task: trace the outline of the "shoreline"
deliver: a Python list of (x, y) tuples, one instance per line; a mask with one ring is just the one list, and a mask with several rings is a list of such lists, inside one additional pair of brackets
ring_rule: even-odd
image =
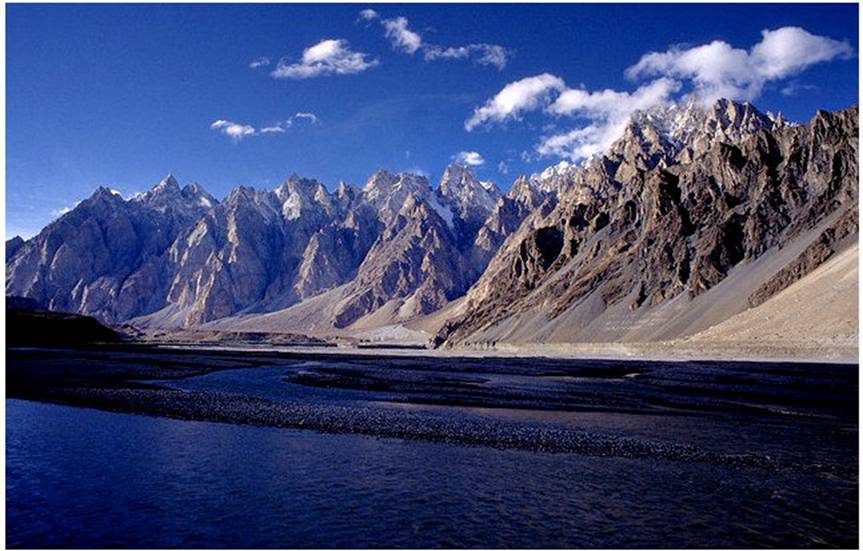
[(396, 343), (379, 344), (372, 347), (281, 345), (232, 343), (178, 343), (146, 341), (136, 344), (166, 350), (189, 350), (235, 352), (248, 351), (318, 355), (342, 355), (406, 357), (477, 358), (540, 358), (570, 360), (609, 360), (643, 362), (759, 362), (782, 363), (841, 364), (854, 365), (859, 364), (859, 347), (834, 347), (832, 351), (825, 352), (824, 346), (800, 347), (773, 345), (756, 346), (726, 343), (668, 342), (646, 343), (544, 344), (473, 346), (434, 349), (410, 347)]

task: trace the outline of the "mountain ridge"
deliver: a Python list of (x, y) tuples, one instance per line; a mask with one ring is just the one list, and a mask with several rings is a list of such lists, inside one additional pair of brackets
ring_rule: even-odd
[[(656, 308), (684, 293), (693, 298), (720, 284), (740, 262), (745, 264), (811, 230), (839, 208), (836, 202), (852, 202), (838, 237), (786, 271), (785, 280), (814, 269), (857, 231), (856, 191), (856, 106), (835, 114), (820, 112), (808, 124), (796, 125), (762, 113), (749, 104), (720, 100), (707, 109), (697, 109), (695, 102), (659, 106), (634, 115), (610, 150), (579, 165), (561, 162), (533, 175), (518, 177), (505, 194), (491, 182), (481, 182), (469, 167), (453, 163), (435, 188), (424, 175), (378, 171), (361, 188), (340, 182), (333, 192), (314, 179), (293, 175), (271, 191), (239, 186), (220, 202), (197, 183), (182, 187), (171, 174), (148, 191), (126, 199), (103, 187), (28, 241), (7, 240), (7, 294), (32, 298), (53, 309), (95, 316), (104, 322), (181, 328), (281, 311), (322, 295), (334, 297), (325, 324), (336, 333), (371, 317), (401, 323), (431, 315), (464, 296), (465, 306), (441, 328), (433, 342), (453, 346), (496, 339), (473, 336), (539, 307), (553, 321), (592, 296), (600, 296), (579, 323), (622, 301), (633, 311)], [(765, 281), (759, 300), (766, 300), (786, 283)]]

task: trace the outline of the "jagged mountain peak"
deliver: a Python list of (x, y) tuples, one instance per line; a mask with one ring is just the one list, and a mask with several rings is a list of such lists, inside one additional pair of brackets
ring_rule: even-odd
[(353, 194), (359, 189), (355, 186), (342, 180), (338, 184), (336, 190), (336, 194), (339, 196), (345, 196)]
[(82, 202), (96, 202), (100, 201), (115, 202), (123, 202), (122, 194), (118, 191), (105, 186), (98, 186), (96, 189), (88, 199)]
[(486, 195), (493, 197), (495, 199), (502, 194), (496, 185), (490, 181), (483, 182), (478, 179), (472, 168), (460, 163), (452, 163), (445, 170), (440, 182), (439, 187), (441, 193), (447, 196), (469, 193), (476, 193), (481, 196)]
[(23, 238), (18, 235), (16, 235), (6, 241), (5, 256), (7, 262), (14, 256), (17, 251), (21, 249), (25, 242)]
[[(775, 130), (789, 125), (784, 119), (766, 115), (749, 103), (720, 98), (709, 104), (692, 95), (680, 101), (660, 103), (648, 109), (637, 111), (630, 116), (620, 138), (613, 143), (604, 157), (644, 169), (661, 164), (666, 165), (689, 162), (718, 142), (737, 142), (745, 135), (764, 129)], [(594, 158), (584, 166), (595, 165), (602, 158)]]
[(739, 102), (721, 97), (708, 106), (693, 95), (686, 99), (676, 102), (662, 103), (648, 109), (634, 113), (630, 119), (628, 130), (636, 128), (643, 134), (649, 131), (655, 132), (663, 138), (677, 145), (682, 145), (702, 135), (712, 138), (719, 134), (731, 134), (748, 133), (763, 129), (774, 129), (788, 124), (781, 118), (772, 118), (758, 110), (755, 106), (748, 102)]
[(463, 185), (477, 181), (474, 171), (465, 164), (455, 162), (448, 165), (445, 170), (441, 180), (441, 186), (448, 185)]
[(232, 189), (228, 196), (223, 203), (225, 206), (231, 206), (245, 202), (254, 201), (260, 192), (252, 186), (240, 185)]
[(296, 173), (292, 173), (290, 177), (281, 184), (277, 189), (295, 189), (316, 190), (321, 187), (324, 187), (323, 184), (316, 179), (301, 176)]
[(181, 189), (181, 194), (186, 200), (203, 208), (211, 208), (219, 202), (198, 183), (192, 183), (185, 186)]
[(732, 130), (751, 132), (765, 128), (769, 129), (774, 127), (777, 123), (748, 102), (739, 103), (728, 99), (720, 98), (713, 105), (707, 115), (705, 122), (705, 130), (711, 127), (725, 131)]
[(304, 178), (294, 174), (276, 189), (275, 193), (282, 205), (282, 215), (289, 220), (296, 220), (306, 215), (316, 219), (323, 213), (328, 213), (332, 211), (334, 204), (333, 196), (329, 192), (324, 184), (314, 178)]
[(378, 171), (368, 181), (362, 190), (365, 201), (378, 211), (382, 220), (386, 223), (399, 211), (410, 193), (422, 198), (428, 197), (432, 192), (428, 179), (421, 175), (405, 172), (394, 174), (387, 171)]
[(389, 171), (382, 169), (375, 172), (367, 181), (363, 188), (363, 192), (368, 192), (388, 186), (391, 186), (395, 180), (395, 175)]
[(439, 185), (438, 192), (443, 202), (449, 204), (462, 222), (462, 234), (460, 238), (467, 240), (472, 240), (476, 232), (496, 206), (497, 202), (504, 194), (492, 183), (485, 184), (479, 180), (473, 170), (468, 166), (458, 163), (453, 163), (446, 168)]
[(153, 191), (162, 191), (170, 189), (175, 189), (179, 191), (179, 185), (178, 181), (173, 174), (170, 173), (153, 187)]
[(162, 212), (175, 212), (188, 217), (193, 217), (218, 204), (217, 200), (211, 195), (199, 183), (191, 183), (181, 188), (179, 183), (173, 175), (169, 174), (148, 191), (135, 194), (129, 201)]

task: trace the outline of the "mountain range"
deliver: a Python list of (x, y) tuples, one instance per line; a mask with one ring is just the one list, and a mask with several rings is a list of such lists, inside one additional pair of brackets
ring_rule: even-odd
[(856, 246), (858, 227), (858, 111), (820, 112), (807, 124), (793, 124), (760, 112), (750, 104), (719, 100), (707, 108), (693, 101), (659, 106), (632, 116), (620, 137), (605, 154), (579, 165), (563, 162), (535, 175), (518, 177), (505, 194), (494, 183), (480, 181), (468, 166), (450, 164), (435, 188), (424, 175), (378, 171), (361, 188), (341, 182), (332, 193), (320, 182), (294, 175), (272, 191), (239, 186), (220, 202), (197, 184), (182, 186), (170, 175), (148, 191), (126, 199), (103, 187), (27, 241), (15, 237), (6, 243), (7, 296), (28, 297), (50, 310), (89, 315), (109, 324), (162, 329), (201, 328), (303, 332), (316, 335), (406, 335), (446, 346), (498, 346), (502, 344), (651, 341), (691, 336), (765, 304), (836, 256)]

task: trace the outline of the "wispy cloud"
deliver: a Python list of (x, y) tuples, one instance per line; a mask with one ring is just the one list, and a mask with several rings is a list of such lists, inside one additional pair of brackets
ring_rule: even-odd
[(485, 160), (479, 152), (473, 151), (462, 151), (455, 155), (454, 158), (459, 163), (470, 166), (479, 166), (484, 164)]
[(508, 174), (510, 170), (509, 164), (505, 161), (500, 161), (497, 166), (498, 172), (504, 175)]
[[(499, 45), (484, 43), (473, 43), (462, 46), (444, 46), (426, 43), (421, 34), (411, 28), (408, 19), (402, 16), (392, 18), (382, 19), (381, 23), (384, 28), (385, 36), (390, 39), (394, 50), (409, 54), (422, 51), (424, 61), (429, 61), (453, 59), (469, 59), (480, 65), (488, 65), (493, 66), (501, 70), (505, 68), (512, 55), (512, 51)], [(359, 19), (367, 22), (379, 18), (378, 13), (373, 10), (362, 10)]]
[(320, 120), (315, 114), (306, 112), (298, 112), (287, 119), (270, 125), (258, 128), (250, 124), (238, 123), (232, 121), (221, 119), (215, 121), (210, 125), (210, 129), (219, 131), (229, 137), (236, 142), (250, 136), (283, 133), (293, 126), (296, 121), (301, 120), (306, 121), (311, 124), (319, 124)]
[(510, 51), (501, 46), (497, 45), (482, 43), (477, 44), (469, 44), (465, 46), (444, 48), (439, 46), (429, 46), (424, 49), (424, 60), (429, 61), (440, 59), (473, 59), (476, 64), (483, 65), (491, 65), (501, 70), (505, 68), (511, 55)]
[(801, 83), (795, 80), (790, 82), (779, 91), (786, 96), (793, 96), (798, 94), (802, 92), (809, 91), (817, 90), (819, 88), (817, 86), (810, 84)]
[(300, 62), (291, 63), (286, 60), (280, 60), (275, 69), (270, 73), (273, 78), (303, 79), (321, 76), (356, 74), (371, 68), (379, 64), (378, 59), (369, 59), (365, 53), (352, 51), (347, 40), (341, 39), (326, 39), (304, 50)]
[[(748, 50), (736, 48), (721, 40), (690, 48), (674, 47), (665, 52), (650, 52), (624, 71), (626, 78), (636, 81), (646, 77), (654, 79), (630, 92), (607, 89), (595, 91), (569, 88), (560, 77), (546, 73), (509, 83), (483, 105), (477, 108), (465, 122), (465, 130), (470, 131), (482, 125), (520, 119), (527, 112), (541, 110), (557, 119), (572, 118), (581, 123), (565, 131), (543, 137), (534, 149), (539, 156), (555, 156), (578, 161), (603, 152), (621, 135), (633, 113), (667, 102), (685, 98), (692, 94), (705, 105), (721, 97), (736, 100), (752, 100), (760, 95), (766, 83), (791, 78), (815, 64), (853, 56), (853, 51), (848, 42), (812, 34), (798, 27), (785, 27), (779, 29), (762, 31), (762, 39)], [(790, 95), (810, 88), (791, 81), (781, 92)]]
[(320, 121), (318, 117), (314, 113), (304, 112), (297, 112), (292, 118), (292, 120), (303, 119), (308, 121), (312, 124), (318, 124)]
[(249, 65), (250, 68), (254, 69), (270, 65), (270, 59), (267, 57), (259, 57), (252, 61)]

